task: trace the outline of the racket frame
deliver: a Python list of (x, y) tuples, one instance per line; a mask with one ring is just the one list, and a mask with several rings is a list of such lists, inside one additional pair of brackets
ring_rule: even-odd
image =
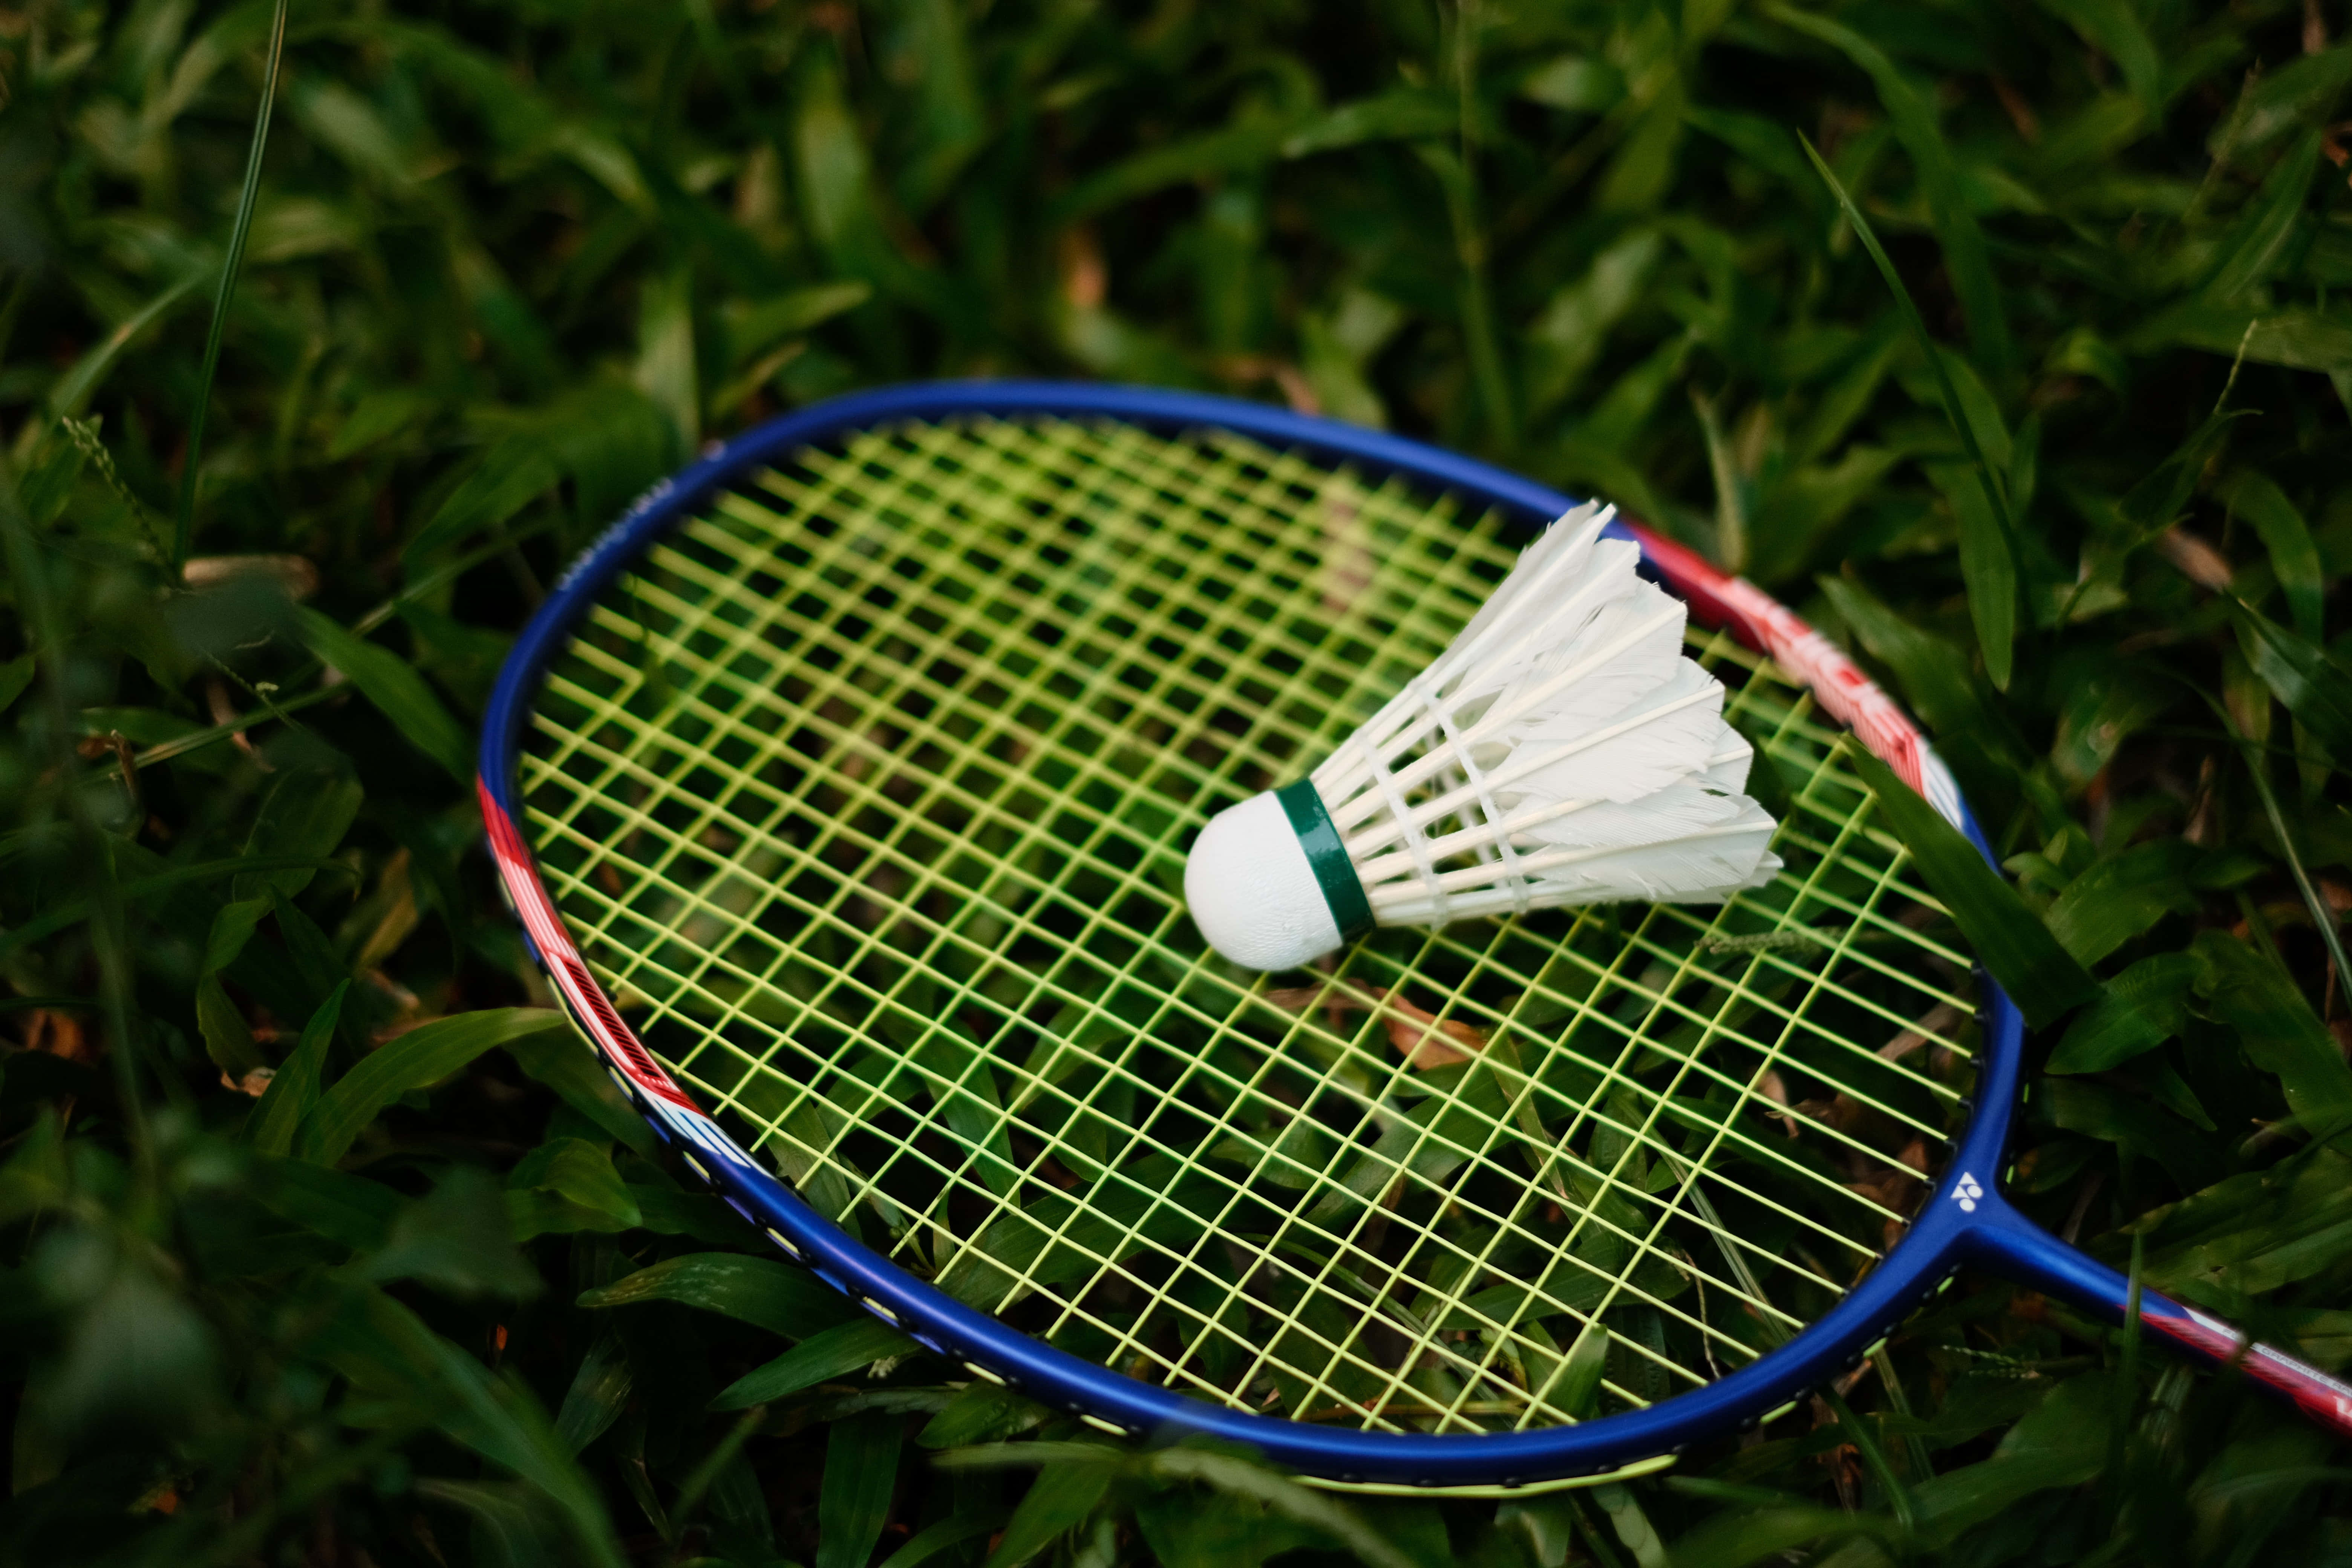
[[(1664, 1468), (1690, 1445), (1770, 1419), (1864, 1360), (1873, 1344), (1969, 1263), (2123, 1321), (2129, 1282), (2026, 1220), (1999, 1194), (2021, 1079), (2025, 1021), (2012, 999), (1979, 969), (1980, 1048), (1970, 1114), (1940, 1178), (1895, 1246), (1837, 1305), (1780, 1348), (1717, 1380), (1650, 1406), (1570, 1426), (1502, 1434), (1395, 1434), (1323, 1426), (1235, 1411), (1132, 1379), (1023, 1334), (907, 1273), (823, 1217), (704, 1113), (635, 1038), (580, 955), (522, 838), (518, 774), (527, 713), (543, 674), (596, 595), (659, 537), (747, 474), (860, 431), (961, 417), (1113, 420), (1168, 436), (1208, 427), (1463, 499), (1473, 515), (1490, 507), (1529, 533), (1579, 504), (1568, 496), (1491, 465), (1388, 433), (1235, 399), (1137, 386), (1049, 382), (920, 383), (848, 395), (773, 420), (709, 449), (697, 464), (651, 487), (564, 574), (517, 640), (488, 704), (479, 754), (478, 796), (501, 889), (520, 921), (531, 956), (631, 1101), (705, 1184), (788, 1257), (935, 1353), (1110, 1433), (1140, 1439), (1195, 1434), (1249, 1446), (1312, 1479), (1347, 1489), (1512, 1493), (1629, 1477)], [(1827, 639), (1768, 595), (1649, 530), (1619, 522), (1611, 531), (1641, 545), (1645, 571), (1687, 602), (1697, 617), (1770, 657), (1997, 865), (1992, 850), (1940, 760), (1902, 710)], [(2352, 1433), (2352, 1387), (2246, 1340), (2225, 1323), (2142, 1289), (2141, 1324), (2210, 1360), (2235, 1363), (2322, 1420)]]

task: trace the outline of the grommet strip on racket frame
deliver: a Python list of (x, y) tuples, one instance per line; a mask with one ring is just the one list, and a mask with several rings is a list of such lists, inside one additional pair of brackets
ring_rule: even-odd
[[(1505, 470), (1392, 435), (1223, 397), (1111, 385), (1000, 382), (920, 384), (844, 396), (756, 427), (649, 490), (564, 575), (520, 636), (495, 687), (482, 737), (478, 789), (489, 847), (537, 963), (642, 1113), (699, 1175), (784, 1253), (934, 1352), (1106, 1429), (1136, 1436), (1199, 1434), (1247, 1445), (1312, 1479), (1344, 1489), (1501, 1494), (1654, 1471), (1691, 1444), (1773, 1417), (1843, 1370), (1963, 1267), (1981, 1267), (2120, 1321), (2128, 1290), (2124, 1277), (2051, 1237), (2012, 1209), (1997, 1190), (2021, 1071), (2023, 1018), (2011, 1000), (1979, 973), (1981, 1046), (1970, 1118), (1901, 1239), (1822, 1317), (1748, 1363), (1650, 1405), (1549, 1429), (1465, 1434), (1364, 1431), (1278, 1419), (1217, 1405), (1129, 1377), (1032, 1338), (903, 1270), (833, 1223), (737, 1143), (652, 1057), (592, 973), (544, 883), (522, 832), (518, 773), (526, 717), (541, 680), (597, 595), (650, 544), (756, 470), (860, 434), (902, 425), (967, 419), (1111, 421), (1171, 437), (1199, 430), (1230, 433), (1371, 479), (1392, 477), (1536, 529), (1571, 508), (1570, 499)], [(1898, 707), (1826, 639), (1770, 596), (1649, 530), (1620, 523), (1611, 531), (1641, 545), (1646, 567), (1706, 622), (1768, 657), (1991, 858), (1991, 851), (1944, 765)], [(2352, 1387), (2245, 1337), (2205, 1313), (2143, 1289), (2138, 1306), (2143, 1327), (2210, 1360), (2232, 1363), (2339, 1432), (2352, 1434)]]

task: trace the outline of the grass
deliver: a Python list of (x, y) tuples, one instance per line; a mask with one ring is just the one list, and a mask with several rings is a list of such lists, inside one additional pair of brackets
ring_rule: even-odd
[[(2049, 939), (2103, 988), (2038, 1032), (2014, 1194), (2039, 1222), (2328, 1366), (2352, 1359), (2340, 910), (2352, 904), (2352, 679), (2335, 590), (2352, 563), (2352, 204), (2345, 177), (2352, 17), (2329, 4), (1618, 4), (1307, 6), (839, 4), (331, 8), (272, 7), (37, 1), (0, 16), (0, 394), (7, 629), (0, 634), (0, 1219), (12, 1436), (0, 1563), (869, 1564), (1345, 1560), (1433, 1564), (2314, 1563), (2352, 1559), (2343, 1476), (2326, 1438), (2285, 1410), (2041, 1299), (1973, 1275), (1798, 1416), (1637, 1483), (1515, 1503), (1336, 1501), (1230, 1453), (1110, 1449), (1051, 1413), (826, 1341), (836, 1321), (711, 1201), (682, 1192), (561, 1033), (487, 875), (467, 773), (472, 726), (511, 633), (576, 549), (708, 438), (848, 387), (934, 374), (1077, 374), (1214, 388), (1391, 426), (1617, 501), (1797, 605), (1927, 721)], [(845, 1369), (741, 1413), (709, 1406), (782, 1337)]]

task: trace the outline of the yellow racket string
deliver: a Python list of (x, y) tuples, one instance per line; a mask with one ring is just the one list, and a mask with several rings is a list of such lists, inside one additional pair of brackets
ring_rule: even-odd
[(1167, 438), (1116, 424), (976, 421), (881, 430), (797, 458), (677, 528), (600, 598), (539, 695), (523, 768), (528, 836), (586, 958), (650, 1046), (825, 1213), (953, 1294), (1108, 1366), (1234, 1406), (1381, 1429), (1489, 1431), (1569, 1422), (1672, 1396), (1764, 1352), (1825, 1311), (1880, 1256), (1926, 1188), (1968, 1082), (1968, 964), (1801, 689), (1727, 638), (1694, 630), (1691, 651), (1727, 684), (1726, 713), (1758, 746), (1758, 792), (1780, 818), (1781, 877), (1720, 907), (1566, 911), (1371, 936), (1324, 974), (1238, 973), (1204, 949), (1181, 907), (1183, 850), (1213, 810), (1303, 773), (1445, 645), (1514, 559), (1496, 519), (1221, 434)]

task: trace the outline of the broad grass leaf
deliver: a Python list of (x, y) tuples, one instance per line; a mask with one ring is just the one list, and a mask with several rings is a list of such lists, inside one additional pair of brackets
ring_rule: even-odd
[(1171, 1156), (1155, 1155), (1108, 1173), (1078, 1193), (1043, 1192), (1020, 1210), (1002, 1210), (976, 1244), (961, 1247), (936, 1281), (957, 1299), (1002, 1310), (1007, 1292), (1045, 1288), (1079, 1278), (1148, 1246), (1181, 1248), (1211, 1228), (1213, 1218), (1228, 1228), (1273, 1230), (1272, 1217), (1245, 1199), (1237, 1202), (1221, 1178), (1186, 1170)]
[[(340, 845), (363, 798), (364, 789), (347, 771), (325, 768), (299, 768), (282, 771), (272, 783), (255, 816), (243, 850), (247, 856), (324, 859)], [(289, 898), (299, 894), (313, 878), (310, 869), (284, 868), (239, 876), (232, 886), (232, 898), (240, 900), (268, 898), (270, 889)]]
[(1287, 133), (1278, 145), (1281, 157), (1297, 158), (1368, 142), (1459, 134), (1463, 108), (1453, 95), (1425, 87), (1402, 85), (1378, 95), (1337, 105)]
[(2039, 1027), (2098, 994), (2098, 984), (1965, 837), (1881, 762), (1857, 747), (1848, 747), (1848, 759), (1873, 792), (1886, 820), (1908, 847), (1920, 875), (1949, 911), (1980, 962), (2022, 1009), (2029, 1022)]
[(735, 1410), (773, 1402), (836, 1377), (861, 1371), (876, 1362), (906, 1355), (919, 1348), (907, 1334), (861, 1312), (856, 1319), (818, 1331), (787, 1352), (735, 1381), (714, 1398), (709, 1408), (719, 1411)]
[(1790, 458), (1800, 463), (1818, 460), (1845, 440), (1866, 414), (1906, 342), (1907, 332), (1901, 310), (1885, 313), (1865, 331), (1861, 350), (1836, 379), (1822, 389), (1810, 415), (1791, 433)]
[(2006, 690), (2010, 683), (2017, 624), (2018, 578), (2016, 560), (1979, 466), (1931, 465), (1927, 470), (1958, 520), (1961, 572), (1967, 588), (1969, 612), (1988, 675), (1996, 688)]
[(989, 100), (983, 93), (972, 34), (978, 16), (945, 0), (919, 0), (897, 12), (888, 50), (893, 75), (911, 83), (913, 102), (898, 127), (906, 138), (897, 159), (896, 196), (901, 207), (915, 216), (925, 213), (953, 190), (959, 175), (985, 145), (992, 129)]
[(2113, 1374), (2095, 1373), (2066, 1379), (2009, 1431), (1990, 1459), (1922, 1481), (1913, 1490), (1923, 1531), (1932, 1540), (1949, 1542), (1969, 1528), (1991, 1519), (2040, 1490), (2076, 1486), (2098, 1473), (2106, 1458), (2115, 1405)]
[(561, 1011), (539, 1008), (504, 1008), (454, 1015), (413, 1028), (371, 1052), (328, 1090), (303, 1125), (297, 1150), (300, 1157), (324, 1165), (337, 1163), (356, 1138), (384, 1107), (409, 1090), (424, 1089), (449, 1078), (489, 1048), (538, 1034), (568, 1027), (568, 1020)]
[(555, 1418), (555, 1432), (568, 1450), (576, 1456), (604, 1433), (622, 1414), (634, 1390), (634, 1374), (618, 1336), (608, 1331), (598, 1335), (581, 1362)]
[(2309, 527), (2303, 515), (2273, 480), (2258, 470), (2244, 468), (2232, 473), (2219, 488), (2219, 494), (2233, 511), (2253, 524), (2262, 540), (2298, 634), (2315, 645), (2323, 641), (2325, 582), (2322, 563)]
[(2130, 531), (2126, 542), (2135, 546), (2152, 540), (2170, 527), (2179, 517), (2214, 453), (2219, 450), (2234, 421), (2249, 416), (2247, 411), (2221, 409), (2208, 416), (2180, 446), (2131, 488), (2116, 505), (2116, 513)]
[(1054, 203), (1051, 210), (1055, 223), (1073, 222), (1171, 185), (1255, 169), (1279, 157), (1298, 125), (1285, 117), (1253, 118), (1190, 135), (1175, 142), (1138, 153), (1087, 177)]
[(103, 384), (127, 350), (150, 328), (176, 310), (201, 284), (217, 278), (214, 268), (198, 266), (163, 288), (80, 356), (49, 388), (46, 405), (51, 420), (81, 415), (94, 393)]
[(1663, 1540), (1633, 1489), (1617, 1483), (1607, 1483), (1593, 1489), (1593, 1500), (1606, 1515), (1620, 1542), (1642, 1568), (1664, 1568), (1667, 1561)]
[(1449, 1557), (1444, 1521), (1434, 1510), (1415, 1502), (1376, 1503), (1370, 1509), (1359, 1509), (1304, 1485), (1253, 1458), (1204, 1446), (1179, 1445), (1143, 1455), (1132, 1464), (1145, 1475), (1161, 1482), (1179, 1480), (1204, 1485), (1236, 1501), (1262, 1505), (1269, 1513), (1327, 1536), (1371, 1568), (1423, 1568)]
[(942, 1410), (929, 1421), (917, 1437), (924, 1448), (945, 1448), (1001, 1440), (1025, 1432), (1051, 1418), (1053, 1411), (989, 1381), (975, 1378)]
[(315, 1342), (323, 1359), (362, 1390), (416, 1413), (451, 1439), (514, 1474), (546, 1496), (566, 1523), (577, 1560), (603, 1568), (624, 1568), (624, 1558), (599, 1495), (564, 1447), (527, 1386), (517, 1380), (499, 1377), (431, 1330), (413, 1310), (379, 1290), (365, 1288), (348, 1296)]
[(2352, 1121), (2352, 1070), (2300, 989), (2273, 961), (2221, 931), (2210, 930), (2199, 933), (2191, 950), (2205, 965), (2198, 988), (2212, 1017), (2233, 1027), (2249, 1059), (2279, 1079), (2290, 1110), (2308, 1125), (2336, 1130)]
[(2310, 188), (2320, 160), (2324, 132), (2315, 126), (2282, 158), (2233, 226), (2220, 267), (2205, 289), (2206, 298), (2218, 304), (2233, 303), (2272, 277), (2302, 223)]
[(1835, 1510), (1795, 1505), (1726, 1510), (1675, 1539), (1669, 1560), (1673, 1568), (1743, 1568), (1756, 1563), (1789, 1561), (1797, 1549), (1816, 1542), (1828, 1542), (1860, 1534), (1877, 1539), (1889, 1532), (1886, 1523)]
[(1751, 531), (1750, 572), (1762, 580), (1779, 580), (1820, 557), (1855, 508), (1880, 490), (1885, 479), (1907, 456), (1903, 450), (1856, 442), (1847, 447), (1835, 463), (1808, 463), (1785, 471), (1759, 495)]
[(372, 102), (339, 80), (298, 76), (289, 88), (288, 105), (312, 140), (340, 158), (353, 174), (394, 187), (409, 184), (415, 177), (413, 156)]
[(194, 996), (196, 1023), (208, 1057), (231, 1084), (240, 1084), (249, 1074), (267, 1065), (241, 1011), (228, 996), (216, 973), (207, 973), (198, 982)]
[(901, 1100), (927, 1099), (963, 1146), (965, 1156), (982, 1181), (1001, 1196), (1011, 1197), (1023, 1182), (1022, 1169), (1014, 1157), (999, 1088), (988, 1054), (971, 1042), (953, 1017), (939, 1017), (925, 1024), (892, 1014), (883, 1021), (883, 1031), (900, 1050), (881, 1068), (885, 1075), (877, 1088)]
[(1056, 1541), (1077, 1529), (1096, 1510), (1118, 1472), (1114, 1451), (1104, 1449), (1100, 1459), (1066, 1459), (1046, 1462), (1023, 1498), (987, 1560), (984, 1568), (1019, 1568), (1042, 1554)]
[(807, 331), (868, 300), (874, 294), (872, 284), (861, 279), (848, 279), (804, 287), (758, 301), (729, 301), (719, 309), (732, 366), (740, 368), (784, 339)]
[(2127, 848), (2094, 865), (2071, 882), (2049, 908), (2043, 918), (2051, 932), (2084, 966), (2095, 964), (2148, 929), (2168, 913), (2191, 913), (2198, 905), (2188, 879), (2200, 853), (2196, 847), (2181, 839), (2162, 839)]
[(803, 215), (811, 233), (823, 247), (846, 264), (877, 242), (880, 224), (872, 207), (873, 174), (860, 130), (845, 103), (837, 53), (822, 44), (805, 54), (798, 78), (792, 140)]
[(499, 1042), (527, 1075), (553, 1090), (567, 1105), (641, 1156), (653, 1159), (660, 1146), (656, 1136), (612, 1080), (596, 1052), (573, 1031), (550, 1026), (543, 1030), (528, 1030)]
[(1654, 67), (1636, 92), (1645, 100), (1620, 147), (1602, 175), (1593, 204), (1602, 213), (1632, 214), (1651, 212), (1660, 207), (1672, 186), (1685, 124), (1685, 110), (1689, 100), (1689, 87), (1681, 69)]
[(261, 1204), (272, 1213), (356, 1251), (368, 1251), (383, 1245), (404, 1202), (398, 1192), (377, 1181), (289, 1158), (264, 1159), (257, 1164), (255, 1193)]
[(2058, 703), (2057, 731), (2050, 751), (2051, 763), (2062, 778), (2078, 786), (2087, 786), (2116, 754), (2124, 742), (2180, 700), (2185, 694), (2178, 684), (2164, 679), (2137, 662), (2120, 658), (2111, 649), (2089, 647), (2054, 660), (2050, 675)]
[(2325, 648), (2241, 604), (2231, 606), (2239, 645), (2249, 664), (2301, 724), (2306, 726), (2332, 757), (2352, 757), (2352, 668)]
[(1516, 91), (1523, 99), (1568, 112), (1599, 113), (1613, 106), (1625, 96), (1624, 75), (1610, 63), (1581, 54), (1566, 54), (1539, 66), (1520, 80)]
[[(2129, 1229), (2145, 1238), (2142, 1276), (2156, 1288), (2225, 1310), (2237, 1307), (2247, 1294), (2266, 1293), (2331, 1269), (2352, 1253), (2352, 1158), (2330, 1144), (2317, 1144), (2270, 1169), (2236, 1174), (2141, 1216)], [(2116, 1257), (2126, 1249), (2118, 1237), (2101, 1249)]]
[(532, 1489), (520, 1484), (423, 1478), (413, 1485), (418, 1498), (457, 1510), (470, 1521), (469, 1542), (486, 1568), (561, 1568), (572, 1559), (562, 1521)]
[(410, 742), (462, 783), (472, 782), (473, 758), (469, 738), (426, 681), (407, 660), (352, 632), (323, 614), (304, 605), (296, 612), (306, 645), (325, 663), (344, 673)]
[(2123, 340), (2121, 347), (2136, 354), (2149, 354), (2178, 344), (2232, 358), (2242, 354), (2247, 362), (2338, 374), (2352, 372), (2352, 320), (2342, 314), (2296, 308), (2256, 310), (2242, 306), (2221, 306), (2200, 300), (2188, 301), (2156, 314)]
[(818, 1497), (818, 1536), (814, 1568), (867, 1568), (888, 1518), (897, 1480), (903, 1423), (898, 1416), (877, 1411), (859, 1414), (834, 1423), (827, 1434), (824, 1468)]
[(1322, 1531), (1285, 1518), (1262, 1502), (1212, 1491), (1205, 1496), (1192, 1487), (1158, 1491), (1137, 1504), (1134, 1516), (1138, 1530), (1160, 1568), (1257, 1568), (1269, 1558), (1289, 1552), (1328, 1547), (1328, 1539)]
[(681, 268), (645, 279), (639, 294), (638, 352), (631, 380), (668, 419), (679, 451), (694, 451), (700, 444), (700, 394), (697, 364), (691, 270)]
[(603, 1147), (583, 1139), (558, 1136), (527, 1154), (508, 1175), (506, 1197), (508, 1218), (515, 1239), (521, 1242), (540, 1234), (586, 1231), (614, 1232), (635, 1227), (642, 1218), (633, 1195)]
[(692, 1193), (646, 1182), (628, 1182), (628, 1194), (639, 1211), (638, 1227), (661, 1235), (677, 1236), (717, 1246), (756, 1246), (758, 1233), (721, 1198), (707, 1193)]
[(880, 1568), (918, 1568), (936, 1557), (977, 1538), (995, 1533), (1007, 1521), (1009, 1514), (1004, 1509), (988, 1509), (976, 1512), (960, 1513), (919, 1530), (881, 1563)]
[(2270, 141), (2299, 125), (2317, 125), (2328, 120), (2334, 104), (2352, 82), (2352, 44), (2339, 43), (2336, 47), (2306, 54), (2271, 72), (2247, 89), (2238, 116), (2216, 124), (2211, 142), (2218, 156), (2225, 151), (2258, 151)]
[(225, 905), (217, 911), (207, 932), (203, 966), (206, 973), (218, 972), (235, 962), (243, 953), (260, 920), (271, 912), (272, 901), (267, 897), (240, 899)]
[(45, 1352), (43, 1376), (24, 1394), (45, 1425), (67, 1437), (85, 1439), (133, 1425), (161, 1436), (185, 1436), (210, 1417), (219, 1419), (221, 1352), (213, 1329), (181, 1291), (166, 1282), (142, 1251), (99, 1262), (100, 1279), (78, 1291), (58, 1278), (61, 1251), (55, 1248), (26, 1272), (42, 1277), (38, 1285), (20, 1280), (18, 1288), (45, 1289), (55, 1295), (82, 1298), (62, 1321), (64, 1345)]
[(326, 453), (331, 461), (338, 461), (388, 437), (428, 416), (436, 406), (434, 400), (418, 390), (405, 387), (377, 388), (363, 395), (338, 427)]
[(2101, 997), (2077, 1016), (2050, 1057), (2045, 1070), (2055, 1073), (2095, 1073), (2116, 1067), (2163, 1043), (2179, 1031), (2186, 1018), (2188, 994), (2204, 971), (2202, 962), (2191, 952), (2158, 953), (2138, 961), (2105, 983)]
[(788, 1338), (804, 1338), (859, 1316), (857, 1306), (812, 1274), (773, 1259), (725, 1253), (696, 1253), (666, 1259), (606, 1286), (583, 1292), (577, 1303), (585, 1308), (611, 1308), (654, 1300), (669, 1300), (727, 1316)]
[(278, 1069), (250, 1118), (248, 1137), (257, 1152), (269, 1155), (289, 1155), (301, 1125), (317, 1102), (324, 1061), (350, 985), (347, 980), (338, 984), (305, 1026), (296, 1047)]
[(1607, 1365), (1611, 1335), (1599, 1322), (1586, 1322), (1570, 1348), (1558, 1380), (1555, 1396), (1560, 1408), (1580, 1420), (1590, 1416), (1596, 1405), (1601, 1380)]
[(1570, 394), (1607, 347), (1609, 332), (1636, 303), (1653, 281), (1664, 242), (1656, 230), (1639, 226), (1601, 249), (1583, 274), (1562, 286), (1545, 305), (1525, 333), (1523, 355), (1526, 398), (1531, 416), (1539, 416)]
[(383, 1247), (358, 1266), (360, 1276), (377, 1283), (413, 1279), (456, 1298), (491, 1296), (521, 1300), (543, 1289), (541, 1279), (519, 1250), (510, 1228), (509, 1207), (495, 1177), (478, 1169), (461, 1165), (451, 1168), (426, 1195), (403, 1203), (394, 1217)]
[(415, 563), (483, 530), (497, 528), (557, 483), (561, 474), (555, 457), (537, 439), (519, 436), (503, 440), (485, 456), (479, 467), (457, 488), (403, 548), (404, 558)]
[(1966, 355), (1954, 349), (1938, 344), (1937, 354), (1969, 429), (1985, 460), (1998, 474), (2008, 475), (2017, 459), (2016, 438), (2002, 416), (1998, 399)]
[(2182, 1191), (2195, 1191), (2226, 1175), (2229, 1167), (2213, 1146), (2190, 1135), (2190, 1120), (2104, 1082), (2063, 1077), (2047, 1079), (2037, 1089), (2038, 1111), (2055, 1126), (2116, 1145), (2126, 1155), (2151, 1163), (2165, 1171)]
[[(299, 984), (308, 995), (322, 997), (350, 976), (350, 967), (332, 942), (312, 919), (285, 895), (273, 889), (269, 895), (278, 931)], [(357, 1048), (364, 1048), (368, 1043), (356, 1028), (359, 1020), (356, 1009), (346, 1013), (339, 1021), (344, 1036)], [(239, 972), (249, 971), (253, 960), (267, 949), (249, 945), (240, 961)]]

